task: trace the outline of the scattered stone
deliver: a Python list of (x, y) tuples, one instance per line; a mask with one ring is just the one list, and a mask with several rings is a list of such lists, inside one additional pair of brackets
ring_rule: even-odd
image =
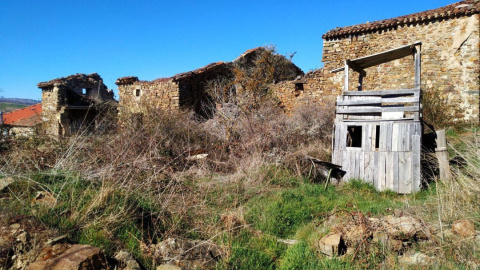
[(33, 203), (37, 205), (41, 205), (49, 207), (53, 207), (55, 205), (56, 201), (56, 200), (53, 194), (49, 192), (45, 191), (38, 191), (35, 197), (32, 201)]
[(276, 241), (289, 245), (294, 245), (300, 242), (298, 240), (286, 239), (279, 239)]
[(171, 264), (163, 264), (159, 266), (157, 266), (156, 270), (181, 270), (183, 269), (179, 267)]
[(4, 190), (7, 187), (14, 182), (14, 179), (11, 177), (4, 177), (6, 178), (1, 178), (0, 181), (0, 192)]
[(57, 243), (61, 242), (67, 239), (68, 235), (66, 234), (53, 238), (49, 239), (45, 242), (45, 245), (49, 245), (47, 246), (53, 245)]
[(201, 268), (201, 269), (214, 267), (217, 261), (221, 256), (221, 249), (215, 244), (210, 241), (192, 240), (187, 240), (176, 238), (169, 238), (159, 243), (151, 246), (150, 250), (152, 250), (156, 260), (168, 263), (172, 262), (188, 269), (197, 268)]
[(476, 235), (475, 227), (473, 222), (469, 220), (458, 220), (453, 223), (451, 230), (451, 232), (463, 238), (465, 238), (472, 237)]
[(138, 263), (129, 252), (124, 251), (120, 251), (116, 253), (114, 257), (119, 263), (120, 261), (120, 269), (127, 270), (139, 270), (141, 269), (139, 264)]
[(13, 223), (15, 224), (11, 224), (10, 227), (12, 230), (17, 230), (22, 226), (18, 223)]
[(100, 249), (92, 246), (86, 245), (73, 245), (67, 250), (58, 256), (53, 257), (48, 259), (44, 261), (37, 261), (28, 265), (27, 270), (42, 270), (46, 269), (55, 270), (66, 270), (89, 269), (107, 269), (108, 267), (106, 259)]
[(341, 234), (339, 233), (330, 233), (323, 237), (319, 242), (319, 247), (321, 252), (329, 256), (336, 256), (345, 254), (346, 250), (346, 246), (343, 239)]
[(363, 240), (372, 236), (372, 233), (368, 231), (366, 227), (362, 224), (360, 225), (350, 225), (345, 227), (342, 232), (343, 232), (342, 235), (346, 245), (349, 246), (355, 246), (361, 243)]
[(421, 239), (426, 239), (430, 238), (430, 234), (427, 228), (420, 223), (419, 221), (412, 217), (405, 216), (401, 217), (397, 217), (390, 215), (385, 217), (384, 216), (383, 225), (388, 235), (396, 239), (401, 240), (407, 240), (412, 238)]
[(428, 256), (420, 252), (416, 252), (416, 253), (408, 255), (409, 254), (405, 254), (402, 256), (398, 256), (399, 260), (398, 260), (400, 264), (415, 265), (427, 265), (431, 263), (432, 263), (434, 258)]

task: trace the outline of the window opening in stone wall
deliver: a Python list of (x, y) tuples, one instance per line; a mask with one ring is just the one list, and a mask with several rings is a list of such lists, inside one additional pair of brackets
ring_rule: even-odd
[(135, 94), (135, 96), (139, 97), (140, 95), (140, 89), (136, 89)]
[(295, 96), (301, 95), (300, 94), (304, 89), (304, 84), (302, 83), (296, 83), (295, 86)]
[(380, 126), (378, 125), (376, 125), (376, 129), (375, 144), (375, 149), (379, 149), (380, 137)]
[(348, 126), (347, 130), (348, 132), (347, 137), (347, 141), (346, 143), (347, 147), (361, 148), (362, 146), (362, 126)]

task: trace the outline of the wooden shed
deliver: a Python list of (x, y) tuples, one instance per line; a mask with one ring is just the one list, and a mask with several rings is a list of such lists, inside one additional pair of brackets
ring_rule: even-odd
[[(335, 72), (343, 70), (345, 74), (345, 88), (341, 96), (337, 97), (335, 125), (334, 125), (332, 162), (341, 166), (346, 173), (343, 179), (347, 181), (351, 179), (360, 179), (372, 184), (379, 190), (390, 190), (403, 194), (419, 191), (421, 186), (420, 159), (422, 134), (423, 129), (421, 119), (421, 80), (420, 76), (421, 60), (421, 42), (376, 54), (352, 60), (346, 60), (344, 68), (331, 71)], [(415, 74), (415, 87), (411, 89), (401, 89), (366, 91), (361, 87), (366, 68), (370, 67), (412, 55), (414, 56)], [(359, 73), (359, 85), (357, 91), (348, 91), (349, 69)]]

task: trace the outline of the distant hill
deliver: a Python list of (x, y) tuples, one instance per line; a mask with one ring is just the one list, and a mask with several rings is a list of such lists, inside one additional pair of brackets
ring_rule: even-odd
[(7, 112), (8, 112), (28, 106), (36, 104), (42, 102), (39, 100), (28, 99), (16, 98), (6, 98), (0, 97), (0, 111)]

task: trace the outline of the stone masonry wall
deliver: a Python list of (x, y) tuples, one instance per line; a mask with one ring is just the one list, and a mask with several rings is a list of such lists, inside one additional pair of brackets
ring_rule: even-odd
[(166, 109), (178, 108), (180, 95), (178, 83), (173, 81), (173, 79), (169, 78), (167, 79), (161, 79), (149, 82), (145, 81), (137, 81), (130, 84), (119, 84), (119, 115), (120, 119), (129, 115), (130, 114), (144, 113), (155, 108)]
[[(439, 95), (446, 97), (460, 106), (461, 110), (455, 113), (456, 118), (479, 122), (479, 76), (480, 72), (479, 61), (479, 14), (473, 15), (400, 26), (389, 30), (379, 30), (375, 32), (352, 35), (347, 38), (331, 39), (324, 40), (323, 61), (327, 70), (331, 70), (344, 66), (344, 60), (357, 58), (377, 53), (419, 41), (422, 41), (422, 91), (437, 91)], [(367, 69), (367, 75), (363, 82), (363, 90), (373, 90), (411, 88), (414, 86), (414, 72), (413, 57), (407, 57)], [(358, 74), (350, 70), (349, 90), (356, 90), (358, 82)], [(339, 72), (331, 76), (331, 84), (343, 86), (343, 72)]]

